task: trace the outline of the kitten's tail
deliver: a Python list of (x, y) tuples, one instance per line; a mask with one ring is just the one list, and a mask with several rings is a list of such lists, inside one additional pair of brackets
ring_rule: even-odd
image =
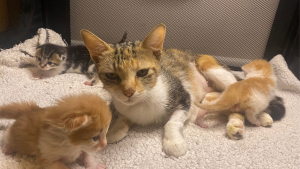
[(220, 99), (219, 99), (213, 104), (208, 105), (199, 103), (195, 103), (196, 105), (202, 109), (206, 110), (210, 113), (221, 112), (227, 110), (234, 109), (238, 110), (240, 109), (239, 105), (239, 101), (237, 97), (231, 98), (225, 96), (221, 96)]
[(270, 115), (273, 119), (275, 121), (282, 119), (285, 115), (286, 110), (285, 107), (283, 100), (281, 97), (275, 96), (275, 97), (269, 104), (269, 105), (265, 111), (266, 113), (270, 114)]
[(16, 119), (22, 115), (23, 114), (29, 112), (33, 110), (40, 109), (40, 108), (36, 103), (32, 102), (21, 102), (19, 103), (13, 103), (1, 106), (0, 107), (0, 118), (9, 119)]

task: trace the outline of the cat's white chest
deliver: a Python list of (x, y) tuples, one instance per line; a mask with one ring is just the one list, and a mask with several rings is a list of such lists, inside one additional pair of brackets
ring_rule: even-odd
[(144, 100), (137, 103), (133, 105), (125, 105), (117, 101), (114, 101), (114, 105), (118, 112), (125, 116), (127, 118), (131, 121), (137, 124), (144, 125), (150, 124), (153, 123), (158, 123), (162, 121), (166, 115), (165, 109), (167, 105), (168, 101), (168, 88), (163, 82), (161, 77), (159, 77), (155, 87), (154, 87), (150, 90), (147, 93), (148, 97)]

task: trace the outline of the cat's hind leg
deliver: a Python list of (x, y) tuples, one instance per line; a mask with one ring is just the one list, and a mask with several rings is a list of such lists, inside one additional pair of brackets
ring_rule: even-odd
[(185, 155), (187, 151), (187, 147), (183, 134), (183, 129), (185, 121), (187, 120), (189, 116), (189, 112), (188, 112), (184, 110), (176, 110), (172, 115), (169, 120), (164, 127), (165, 133), (164, 132), (163, 147), (163, 151), (167, 154), (175, 157), (179, 157)]
[(271, 116), (265, 112), (262, 112), (259, 116), (259, 120), (261, 125), (265, 127), (272, 126), (273, 122), (273, 120)]
[[(210, 105), (216, 102), (219, 97), (220, 97), (221, 93), (217, 92), (211, 92), (206, 94), (204, 99), (202, 100), (202, 104)], [(204, 118), (207, 113), (207, 111), (202, 109), (199, 109), (197, 117), (195, 123), (202, 128), (208, 128), (208, 127), (203, 121)]]
[(110, 128), (109, 129), (107, 133), (107, 142), (110, 143), (114, 143), (121, 140), (122, 139), (126, 136), (128, 132), (131, 125), (131, 124), (125, 117), (121, 116), (116, 120), (116, 121), (114, 125)]
[(229, 115), (229, 120), (226, 127), (227, 132), (228, 136), (232, 139), (241, 139), (245, 131), (244, 120), (244, 116), (238, 113), (233, 113)]

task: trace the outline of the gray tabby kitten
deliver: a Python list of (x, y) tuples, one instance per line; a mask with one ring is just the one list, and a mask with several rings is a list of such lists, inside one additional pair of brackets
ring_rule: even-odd
[[(99, 81), (97, 74), (95, 70), (95, 66), (93, 62), (90, 57), (89, 52), (84, 45), (70, 46), (65, 47), (47, 43), (47, 44), (41, 45), (37, 47), (36, 53), (34, 57), (36, 58), (40, 70), (33, 76), (39, 78), (49, 77), (61, 74), (68, 73), (81, 73), (86, 74), (90, 77), (93, 77), (91, 81), (86, 81), (85, 84), (91, 86), (95, 84)], [(127, 37), (127, 32), (125, 32), (120, 42), (117, 43), (122, 43), (126, 41)]]

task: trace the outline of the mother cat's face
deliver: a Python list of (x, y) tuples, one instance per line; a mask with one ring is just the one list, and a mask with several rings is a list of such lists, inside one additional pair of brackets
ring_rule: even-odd
[(134, 47), (130, 45), (123, 44), (121, 48), (119, 45), (111, 46), (112, 51), (106, 54), (106, 57), (100, 59), (97, 66), (99, 77), (103, 84), (105, 89), (116, 99), (125, 104), (131, 105), (136, 103), (141, 100), (146, 99), (148, 91), (152, 89), (156, 84), (160, 69), (159, 61), (153, 56), (151, 52), (146, 50), (139, 47)]
[(134, 42), (136, 43), (127, 42), (119, 44), (109, 45), (87, 30), (82, 30), (81, 35), (90, 53), (92, 59), (96, 65), (97, 71), (105, 89), (117, 100), (127, 105), (132, 105), (140, 101), (147, 101), (147, 96), (149, 96), (149, 91), (156, 85), (158, 76), (160, 71), (160, 60), (166, 29), (164, 24), (160, 24), (154, 28), (142, 42)]

